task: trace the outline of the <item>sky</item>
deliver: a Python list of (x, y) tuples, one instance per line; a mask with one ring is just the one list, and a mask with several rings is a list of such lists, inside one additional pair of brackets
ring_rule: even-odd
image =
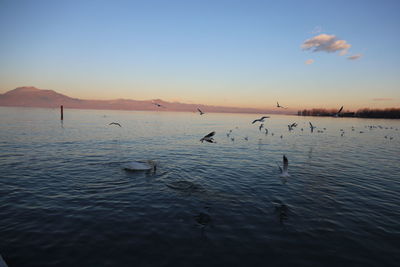
[(281, 105), (294, 109), (311, 108), (335, 108), (344, 105), (346, 109), (400, 107), (400, 1), (295, 1), (217, 1), (115, 1), (84, 1), (0, 0), (0, 94), (20, 86), (33, 86), (43, 89), (52, 89), (68, 96), (86, 99), (114, 99), (121, 98), (143, 100), (153, 99), (215, 105), (261, 108), (273, 108), (278, 100)]

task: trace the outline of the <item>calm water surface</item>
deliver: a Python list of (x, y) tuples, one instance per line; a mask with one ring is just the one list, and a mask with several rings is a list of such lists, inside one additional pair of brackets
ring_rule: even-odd
[[(400, 260), (400, 132), (400, 121), (384, 120), (303, 117), (271, 115), (265, 124), (269, 131), (268, 135), (250, 122), (259, 115), (182, 113), (123, 111), (65, 110), (64, 123), (59, 122), (59, 109), (1, 108), (0, 114), (0, 253), (10, 266), (265, 266), (269, 265), (292, 266), (336, 266), (340, 265), (365, 266), (396, 266)], [(156, 173), (126, 172), (122, 166), (132, 160), (154, 159), (159, 163)], [(281, 164), (283, 153), (288, 157), (290, 177), (285, 181), (280, 178), (277, 163)], [(198, 139), (212, 131), (216, 131), (216, 144), (200, 143)], [(324, 133), (309, 133), (308, 120), (317, 126)], [(295, 121), (300, 125), (290, 134), (286, 125)], [(383, 128), (367, 129), (365, 125), (379, 125)], [(121, 123), (123, 127), (109, 126), (112, 121)], [(234, 142), (225, 135), (231, 128)], [(340, 129), (346, 133), (341, 138)]]

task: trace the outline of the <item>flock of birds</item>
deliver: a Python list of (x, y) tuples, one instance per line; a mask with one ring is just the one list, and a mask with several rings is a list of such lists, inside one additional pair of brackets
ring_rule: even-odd
[[(134, 161), (124, 165), (124, 169), (130, 171), (151, 171), (156, 172), (157, 164), (155, 161), (149, 160), (145, 160), (141, 161)], [(288, 169), (289, 165), (289, 161), (286, 155), (283, 155), (282, 160), (282, 166), (276, 163), (283, 183), (287, 183), (287, 179), (290, 175)], [(190, 190), (195, 186), (187, 181), (176, 181), (178, 182), (173, 182), (167, 185), (168, 187), (179, 190)], [(206, 212), (200, 212), (198, 215), (194, 216), (196, 221), (203, 227), (204, 227), (211, 222), (211, 216)], [(262, 116), (262, 117), (255, 119), (251, 122), (252, 125), (259, 123), (258, 128), (260, 132), (264, 129), (265, 135), (269, 135), (269, 130), (265, 127), (266, 121), (271, 116)], [(216, 143), (218, 142), (214, 139), (217, 132), (213, 131), (199, 139), (201, 143), (207, 142), (208, 143)], [(311, 134), (315, 132), (319, 133), (323, 133), (328, 129), (324, 128), (317, 128), (311, 121), (308, 124)], [(287, 211), (287, 207), (283, 204), (277, 208), (280, 215), (280, 219), (285, 218)], [(377, 129), (393, 129), (393, 127), (385, 127), (378, 125), (369, 125), (364, 127), (370, 130)], [(293, 131), (299, 126), (296, 122), (294, 122), (287, 125), (289, 133)], [(230, 129), (226, 134), (227, 138), (230, 138), (233, 143), (235, 140), (234, 136), (231, 136), (234, 130), (234, 129)], [(330, 115), (338, 118), (343, 109), (343, 106), (336, 112)], [(200, 108), (196, 108), (200, 116), (206, 114)], [(158, 103), (152, 103), (159, 108), (166, 108), (165, 106)], [(117, 122), (112, 122), (108, 125), (114, 125), (119, 127), (123, 126)], [(287, 107), (282, 106), (277, 102), (276, 108), (287, 109)], [(340, 129), (340, 135), (342, 138), (345, 134), (344, 129)], [(386, 134), (385, 139), (393, 140), (393, 136), (387, 136)], [(351, 125), (351, 131), (356, 131), (355, 127)], [(245, 141), (249, 140), (248, 136), (243, 136)], [(359, 131), (360, 135), (365, 131)], [(271, 136), (273, 136), (274, 132), (271, 132)], [(284, 135), (280, 135), (281, 140)], [(299, 129), (303, 132), (304, 128)], [(396, 127), (395, 131), (399, 131)], [(236, 126), (235, 129), (240, 129)]]
[[(156, 162), (149, 160), (144, 161), (135, 161), (128, 164), (125, 167), (126, 170), (142, 171), (145, 170), (156, 170)], [(270, 132), (264, 125), (265, 120), (271, 118), (268, 116), (263, 116), (260, 118), (256, 119), (251, 122), (251, 124), (260, 123), (258, 127), (260, 132), (264, 128), (266, 136)], [(283, 154), (283, 163), (282, 167), (278, 166), (282, 177), (289, 177), (288, 168), (288, 161), (287, 157)], [(200, 139), (200, 142), (217, 143), (214, 137), (216, 133), (214, 130)], [(375, 129), (389, 129), (389, 127), (385, 127), (378, 125), (369, 125), (364, 127), (370, 130)], [(295, 122), (287, 125), (289, 133), (291, 132), (299, 125)], [(231, 138), (232, 143), (236, 139), (231, 135), (234, 129), (232, 129), (226, 134), (228, 138)], [(342, 105), (339, 110), (331, 115), (338, 118), (343, 109)], [(317, 127), (310, 122), (309, 123), (310, 132), (313, 133)], [(166, 108), (165, 106), (155, 102), (152, 104), (159, 108)], [(116, 122), (112, 122), (108, 125), (114, 125), (119, 127), (123, 127), (120, 123)], [(200, 115), (206, 114), (200, 108), (196, 108)], [(317, 129), (317, 133), (323, 133), (327, 128)], [(277, 102), (276, 108), (288, 109), (281, 105)], [(340, 135), (343, 137), (345, 133), (344, 129), (340, 129)], [(385, 139), (393, 140), (393, 136), (387, 136), (386, 134)], [(248, 141), (248, 136), (244, 136), (244, 140)], [(354, 125), (350, 130), (355, 131)], [(284, 135), (280, 135), (281, 140)], [(304, 129), (302, 128), (299, 130), (304, 131)], [(359, 131), (360, 134), (365, 132)], [(271, 133), (272, 137), (275, 133)], [(390, 129), (394, 129), (391, 126)], [(397, 127), (395, 130), (398, 131)], [(235, 128), (238, 129), (238, 127)]]

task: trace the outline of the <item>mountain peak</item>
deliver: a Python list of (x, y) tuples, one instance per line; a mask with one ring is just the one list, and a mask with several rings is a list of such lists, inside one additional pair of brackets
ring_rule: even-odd
[(6, 94), (10, 94), (20, 92), (34, 92), (41, 91), (41, 90), (35, 87), (31, 86), (24, 86), (22, 87), (18, 87), (5, 93)]

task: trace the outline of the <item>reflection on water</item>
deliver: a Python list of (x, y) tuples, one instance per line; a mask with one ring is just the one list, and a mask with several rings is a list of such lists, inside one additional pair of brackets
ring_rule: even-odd
[[(272, 115), (265, 123), (268, 133), (259, 130), (259, 125), (250, 123), (260, 115), (193, 113), (143, 112), (78, 110), (64, 110), (64, 122), (60, 123), (57, 109), (0, 108), (0, 252), (10, 266), (191, 266), (195, 265), (220, 266), (225, 265), (256, 266), (275, 265), (298, 266), (320, 265), (395, 266), (399, 260), (400, 182), (398, 175), (400, 171), (400, 122), (395, 120), (377, 120), (342, 118), (322, 118)], [(157, 163), (156, 172), (128, 172), (123, 169), (124, 164), (141, 159), (154, 159)], [(281, 161), (284, 154), (288, 157), (290, 177), (283, 181), (276, 163)], [(215, 130), (216, 144), (198, 142), (200, 138)], [(116, 120), (124, 127), (112, 127), (107, 124)], [(299, 125), (289, 132), (287, 125), (295, 122)], [(309, 128), (309, 120), (318, 128), (312, 133)]]

